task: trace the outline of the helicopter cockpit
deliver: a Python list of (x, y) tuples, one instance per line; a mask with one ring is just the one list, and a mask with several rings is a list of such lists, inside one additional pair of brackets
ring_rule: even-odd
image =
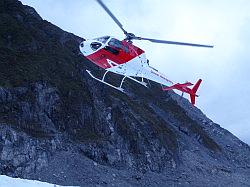
[(113, 37), (109, 36), (105, 36), (97, 38), (96, 38), (92, 40), (84, 40), (84, 41), (80, 43), (80, 51), (86, 56), (92, 54), (98, 50), (102, 48), (103, 48), (107, 51), (115, 55), (117, 55), (122, 51), (126, 53), (129, 53), (129, 46), (124, 44), (122, 41), (118, 40)]
[(84, 40), (84, 41), (80, 43), (79, 47), (81, 52), (86, 56), (87, 55), (89, 55), (95, 52), (102, 47), (104, 47), (107, 42), (110, 38), (110, 36), (104, 36), (102, 37), (96, 38), (92, 40)]

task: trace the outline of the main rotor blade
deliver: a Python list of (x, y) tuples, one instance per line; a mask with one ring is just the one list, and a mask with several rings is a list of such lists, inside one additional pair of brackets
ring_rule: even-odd
[(112, 13), (102, 1), (103, 0), (96, 0), (100, 5), (109, 15), (114, 21), (121, 29), (124, 33), (125, 34), (127, 34), (127, 32), (123, 27), (123, 26), (119, 21)]
[(139, 37), (134, 38), (140, 40), (145, 40), (150, 41), (156, 43), (168, 44), (181, 45), (191, 46), (198, 47), (202, 47), (213, 48), (213, 46), (209, 45), (198, 44), (190, 43), (179, 42), (171, 41), (161, 40), (155, 39), (145, 38)]

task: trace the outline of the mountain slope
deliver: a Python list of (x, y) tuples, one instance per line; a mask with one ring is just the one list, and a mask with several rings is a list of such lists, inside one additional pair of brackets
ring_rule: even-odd
[[(85, 70), (89, 69), (99, 77), (102, 71), (79, 54), (78, 46), (82, 39), (64, 31), (41, 18), (32, 7), (24, 6), (18, 0), (1, 0), (0, 5), (0, 129), (0, 174), (41, 180), (66, 185), (84, 185), (111, 184), (127, 186), (140, 184), (147, 185), (182, 184), (199, 185), (245, 185), (250, 184), (250, 148), (230, 133), (213, 122), (187, 101), (172, 92), (162, 92), (160, 86), (150, 81), (151, 88), (147, 89), (131, 81), (124, 82), (128, 94), (124, 94), (95, 81), (88, 76)], [(108, 80), (117, 84), (121, 77), (114, 75), (110, 75)]]

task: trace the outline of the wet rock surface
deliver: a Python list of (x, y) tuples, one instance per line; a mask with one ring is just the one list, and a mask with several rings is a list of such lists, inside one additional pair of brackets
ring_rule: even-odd
[[(98, 77), (103, 72), (80, 55), (77, 47), (82, 39), (64, 31), (41, 18), (32, 7), (24, 6), (17, 0), (1, 0), (0, 5), (0, 122), (0, 174), (23, 178), (37, 179), (64, 185), (115, 186), (155, 186), (159, 185), (204, 186), (230, 185), (235, 186), (250, 186), (250, 150), (249, 146), (208, 118), (198, 109), (194, 107), (186, 100), (172, 92), (162, 92), (160, 86), (150, 81), (150, 90), (130, 81), (125, 82), (126, 94), (121, 93), (91, 79), (84, 70), (89, 69)], [(107, 80), (117, 85), (121, 77), (114, 75), (110, 75)]]

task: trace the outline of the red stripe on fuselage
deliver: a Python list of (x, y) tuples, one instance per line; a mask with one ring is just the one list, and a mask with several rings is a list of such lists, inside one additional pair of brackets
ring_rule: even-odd
[[(123, 49), (119, 49), (114, 47), (108, 46), (105, 47), (88, 56), (86, 56), (88, 59), (100, 67), (106, 69), (112, 67), (108, 62), (107, 59), (108, 59), (116, 63), (117, 64), (123, 64), (144, 53), (144, 51), (137, 47), (123, 40), (122, 42), (123, 46)], [(117, 51), (110, 52), (112, 51), (112, 49)], [(115, 66), (115, 64), (111, 64), (114, 66)], [(119, 51), (118, 52), (118, 53), (115, 52)]]

